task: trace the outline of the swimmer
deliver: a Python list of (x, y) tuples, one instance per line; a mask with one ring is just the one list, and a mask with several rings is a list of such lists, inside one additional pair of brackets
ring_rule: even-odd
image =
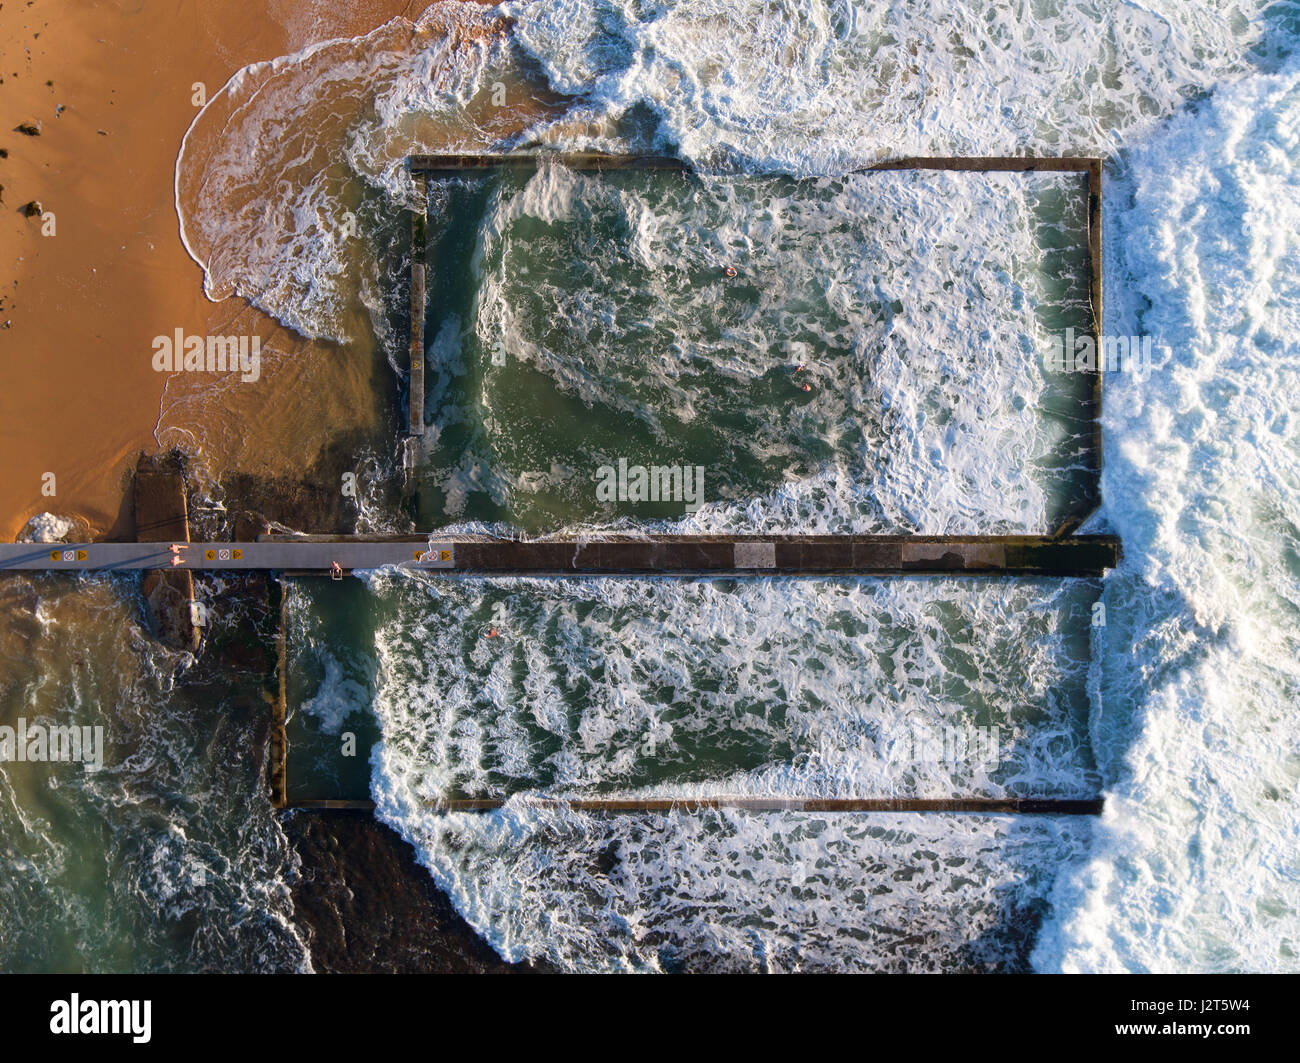
[(737, 276), (737, 270), (731, 265), (724, 266), (724, 275), (729, 278), (733, 278)]
[(804, 371), (806, 367), (804, 363), (797, 363), (794, 369), (794, 373), (800, 373)]
[(809, 392), (812, 390), (810, 385), (806, 383), (801, 385), (801, 390), (805, 392)]
[(499, 634), (495, 628), (490, 628), (485, 637), (490, 638), (494, 638), (499, 637)]

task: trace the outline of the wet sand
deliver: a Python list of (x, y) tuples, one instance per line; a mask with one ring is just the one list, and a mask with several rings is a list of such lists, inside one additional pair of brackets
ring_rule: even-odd
[[(9, 155), (0, 159), (0, 255), (6, 267), (0, 278), (0, 413), (0, 536), (11, 540), (31, 516), (44, 511), (83, 518), (96, 535), (130, 536), (130, 515), (122, 507), (125, 479), (137, 453), (186, 443), (187, 424), (206, 441), (203, 459), (214, 476), (236, 468), (254, 475), (282, 475), (309, 463), (338, 435), (375, 427), (390, 396), (376, 395), (372, 357), (349, 357), (336, 346), (309, 344), (236, 298), (213, 304), (202, 295), (202, 273), (181, 245), (173, 198), (175, 162), (182, 138), (197, 112), (193, 85), (202, 82), (209, 97), (246, 63), (274, 58), (320, 40), (363, 33), (397, 15), (417, 15), (424, 5), (382, 0), (336, 5), (268, 0), (219, 0), (201, 5), (162, 5), (133, 0), (104, 3), (11, 2), (0, 9), (0, 145)], [(168, 391), (169, 428), (156, 437), (167, 376), (152, 369), (152, 338), (180, 328), (191, 334), (227, 334), (234, 327), (263, 336), (264, 384), (189, 403), (183, 380)], [(54, 216), (54, 236), (42, 236), (42, 218), (25, 216), (20, 208), (34, 200)], [(39, 137), (13, 131), (22, 123), (39, 124)], [(45, 473), (55, 474), (53, 498), (42, 493)]]

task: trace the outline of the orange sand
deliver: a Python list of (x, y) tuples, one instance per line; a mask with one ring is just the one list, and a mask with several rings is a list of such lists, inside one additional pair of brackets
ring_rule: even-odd
[[(181, 140), (195, 113), (192, 84), (202, 81), (211, 97), (240, 66), (296, 51), (315, 41), (364, 33), (396, 15), (417, 16), (425, 5), (382, 0), (317, 5), (299, 0), (217, 0), (177, 4), (75, 0), (6, 0), (0, 10), (0, 143), (10, 154), (0, 161), (0, 259), (7, 267), (0, 280), (0, 389), (0, 537), (11, 540), (32, 515), (44, 511), (83, 517), (96, 533), (130, 534), (129, 516), (121, 513), (126, 476), (139, 450), (158, 450), (155, 434), (166, 377), (152, 370), (152, 337), (180, 328), (193, 334), (226, 334), (234, 323), (263, 337), (263, 388), (233, 389), (218, 402), (182, 405), (187, 415), (204, 419), (203, 435), (218, 442), (203, 456), (216, 475), (233, 466), (255, 473), (296, 471), (338, 430), (372, 424), (378, 415), (371, 361), (330, 346), (308, 344), (236, 298), (214, 305), (203, 297), (201, 272), (181, 246), (173, 201), (174, 166)], [(18, 208), (33, 199), (55, 215), (56, 235), (41, 236), (41, 219), (24, 217)], [(39, 138), (10, 132), (21, 122), (41, 122)], [(42, 475), (55, 473), (57, 495), (42, 496)], [(184, 432), (162, 432), (161, 443), (180, 442)]]

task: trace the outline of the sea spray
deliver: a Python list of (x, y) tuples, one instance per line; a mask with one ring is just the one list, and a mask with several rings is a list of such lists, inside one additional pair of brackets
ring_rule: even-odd
[(1125, 562), (1106, 582), (1107, 627), (1095, 630), (1093, 734), (1108, 793), (1108, 813), (1095, 828), (1090, 859), (1063, 872), (1054, 894), (1054, 911), (1033, 957), (1039, 969), (1077, 971), (1292, 971), (1300, 969), (1300, 892), (1296, 887), (1297, 800), (1300, 685), (1300, 615), (1296, 592), (1300, 572), (1300, 424), (1293, 400), (1300, 390), (1300, 146), (1300, 70), (1293, 61), (1284, 71), (1225, 85), (1126, 155), (1106, 228), (1114, 272), (1108, 275), (1108, 330), (1150, 329), (1168, 341), (1172, 359), (1148, 380), (1123, 375), (1107, 380), (1106, 417), (1106, 516), (1125, 541)]

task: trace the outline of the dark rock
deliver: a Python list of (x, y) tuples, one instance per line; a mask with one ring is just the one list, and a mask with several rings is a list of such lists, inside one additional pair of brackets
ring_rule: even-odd
[(538, 966), (505, 963), (457, 914), (446, 896), (440, 892), (427, 871), (416, 863), (413, 848), (366, 812), (334, 811), (325, 813), (295, 813), (284, 820), (284, 829), (302, 859), (299, 876), (293, 887), (295, 920), (309, 945), (314, 969), (322, 973), (524, 973), (541, 970)]
[(28, 218), (41, 216), (42, 212), (42, 208), (39, 201), (32, 200), (19, 209), (23, 215)]
[(194, 601), (193, 574), (187, 570), (149, 570), (142, 574), (141, 592), (150, 626), (156, 636), (167, 645), (196, 652), (200, 644), (202, 631), (193, 623), (190, 604)]
[(29, 123), (21, 123), (15, 129), (15, 131), (27, 136), (35, 137), (40, 135), (40, 122), (35, 124)]

